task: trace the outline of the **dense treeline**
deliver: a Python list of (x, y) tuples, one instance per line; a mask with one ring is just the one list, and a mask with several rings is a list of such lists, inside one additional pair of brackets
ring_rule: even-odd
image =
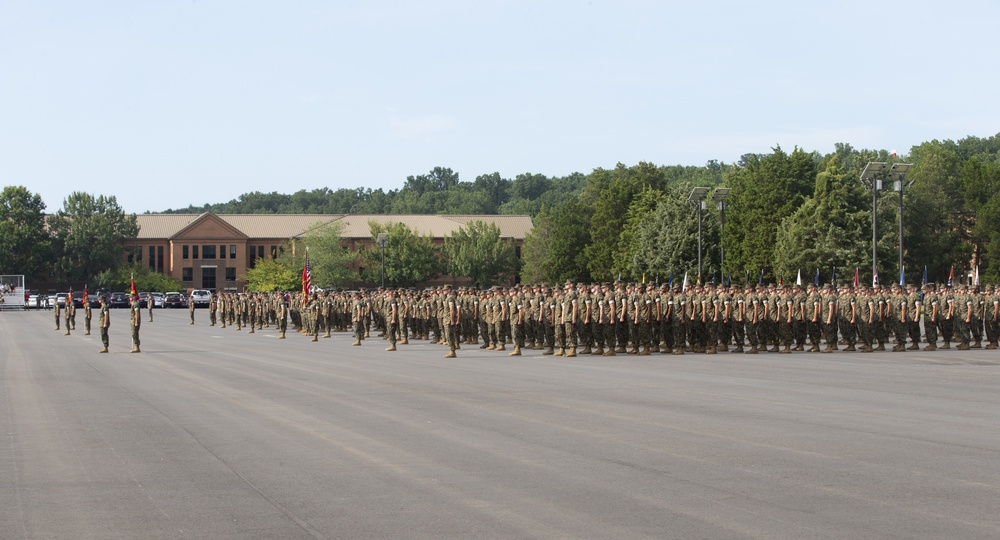
[[(1000, 276), (1000, 135), (986, 138), (970, 137), (955, 141), (931, 141), (912, 148), (908, 156), (895, 156), (884, 150), (857, 150), (844, 143), (826, 155), (797, 148), (788, 153), (779, 147), (766, 154), (747, 154), (732, 166), (713, 161), (703, 166), (661, 166), (643, 163), (554, 178), (527, 173), (508, 180), (493, 172), (465, 183), (449, 168), (436, 168), (426, 175), (410, 176), (399, 190), (352, 189), (301, 191), (292, 195), (249, 193), (227, 203), (177, 210), (183, 212), (299, 213), (438, 213), (529, 214), (535, 219), (535, 230), (526, 242), (521, 278), (528, 281), (639, 279), (663, 280), (688, 273), (697, 280), (697, 218), (686, 198), (694, 186), (731, 188), (724, 231), (716, 205), (710, 203), (704, 211), (702, 227), (704, 279), (758, 279), (762, 272), (768, 280), (819, 273), (823, 282), (859, 270), (866, 281), (871, 279), (871, 232), (872, 192), (858, 179), (868, 161), (914, 163), (903, 194), (904, 266), (910, 281), (920, 280), (926, 266), (929, 280), (945, 280), (953, 265), (957, 276), (973, 274), (978, 262), (981, 278), (996, 281)], [(898, 250), (899, 194), (887, 183), (878, 195), (879, 271), (881, 282), (897, 281), (899, 275)]]
[[(858, 179), (867, 162), (913, 163), (903, 195), (904, 265), (907, 282), (919, 282), (926, 267), (929, 280), (944, 281), (954, 266), (956, 280), (978, 271), (983, 281), (1000, 282), (1000, 134), (990, 137), (924, 142), (900, 157), (883, 150), (858, 150), (840, 143), (828, 155), (795, 147), (790, 153), (779, 147), (766, 154), (746, 154), (735, 165), (712, 161), (704, 166), (660, 166), (645, 162), (559, 177), (523, 173), (510, 180), (492, 172), (465, 183), (452, 169), (437, 167), (427, 174), (408, 177), (401, 189), (385, 191), (366, 188), (302, 191), (292, 194), (250, 192), (226, 203), (167, 211), (178, 213), (271, 213), (526, 214), (534, 217), (534, 229), (525, 241), (519, 272), (522, 281), (600, 280), (629, 279), (642, 280), (697, 279), (698, 215), (686, 199), (693, 187), (732, 188), (725, 209), (725, 227), (717, 207), (709, 202), (702, 216), (703, 279), (757, 280), (762, 273), (767, 280), (792, 279), (800, 272), (809, 280), (818, 272), (823, 283), (831, 280), (835, 271), (843, 283), (859, 268), (863, 281), (871, 281), (872, 192)], [(107, 264), (107, 249), (85, 260), (69, 252), (75, 237), (64, 226), (70, 216), (102, 215), (105, 199), (73, 194), (68, 204), (84, 196), (89, 205), (69, 205), (43, 228), (44, 203), (22, 187), (7, 187), (0, 205), (0, 272), (37, 274), (47, 271), (71, 278)], [(888, 182), (877, 195), (879, 276), (884, 284), (899, 279), (898, 248), (899, 193)], [(113, 221), (125, 223), (120, 234), (129, 235), (131, 228), (110, 197)], [(450, 271), (477, 267), (466, 253), (462, 265), (451, 264)], [(124, 240), (115, 236), (108, 249)]]

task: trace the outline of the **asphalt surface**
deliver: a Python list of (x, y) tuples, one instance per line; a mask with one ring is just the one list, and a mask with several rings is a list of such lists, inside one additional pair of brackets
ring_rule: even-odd
[(82, 322), (70, 337), (54, 330), (50, 312), (0, 312), (0, 538), (616, 538), (878, 538), (1000, 539), (1000, 352), (983, 350), (891, 353), (669, 355), (557, 358), (533, 352), (518, 358), (465, 345), (457, 359), (444, 359), (445, 348), (415, 341), (391, 354), (376, 337), (355, 348), (345, 333), (314, 343), (296, 333), (281, 342), (272, 328), (255, 333), (207, 326), (207, 312), (197, 311), (198, 325), (188, 325), (186, 311), (156, 310), (154, 323), (142, 323), (142, 354), (129, 354), (127, 311), (114, 310), (110, 354), (98, 354), (98, 335), (83, 336)]

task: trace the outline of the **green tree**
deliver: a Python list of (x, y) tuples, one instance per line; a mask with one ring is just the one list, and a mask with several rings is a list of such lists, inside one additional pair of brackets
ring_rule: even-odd
[(118, 204), (115, 196), (96, 196), (81, 192), (73, 192), (64, 201), (63, 208), (48, 218), (48, 224), (53, 241), (55, 256), (55, 269), (58, 277), (72, 281), (86, 281), (99, 272), (116, 269), (125, 264), (125, 242), (135, 240), (139, 231), (135, 215), (127, 215)]
[[(257, 260), (253, 268), (246, 271), (242, 277), (246, 284), (245, 288), (250, 291), (262, 292), (283, 291), (300, 291), (302, 287), (302, 266), (296, 268), (290, 260), (273, 259), (269, 257)], [(291, 249), (285, 252), (290, 253)]]
[(40, 196), (32, 193), (24, 186), (6, 186), (0, 194), (0, 274), (22, 274), (36, 278), (46, 269), (46, 262), (51, 255), (49, 238), (45, 228), (44, 210), (45, 205)]
[(323, 289), (343, 287), (357, 276), (351, 266), (358, 255), (349, 251), (342, 241), (343, 224), (338, 221), (318, 223), (295, 242), (294, 247), (284, 249), (282, 254), (278, 259), (290, 269), (302, 269), (304, 265), (304, 246), (308, 247), (309, 252), (312, 284)]
[(128, 291), (133, 277), (138, 291), (153, 291), (164, 292), (184, 290), (184, 284), (168, 276), (150, 269), (148, 265), (136, 260), (135, 262), (97, 273), (89, 284), (92, 288), (91, 291), (101, 287), (118, 291)]
[(448, 273), (453, 276), (468, 276), (479, 288), (510, 280), (517, 270), (517, 260), (512, 242), (501, 238), (499, 228), (494, 224), (487, 224), (481, 221), (473, 221), (458, 230), (449, 238), (445, 238), (444, 251), (447, 261)]
[[(632, 239), (626, 244), (629, 248), (622, 258), (620, 270), (623, 274), (638, 280), (645, 274), (647, 280), (667, 281), (672, 274), (678, 281), (684, 273), (690, 272), (692, 284), (697, 281), (698, 242), (698, 227), (696, 210), (688, 203), (686, 189), (669, 187), (662, 191), (653, 190), (638, 199), (631, 209), (623, 236), (630, 235)], [(703, 270), (706, 280), (718, 271), (719, 221), (712, 213), (703, 213), (702, 235), (702, 248)]]
[(817, 174), (814, 193), (800, 208), (781, 222), (776, 239), (775, 256), (773, 267), (777, 272), (787, 276), (794, 275), (800, 270), (811, 277), (817, 268), (828, 281), (834, 266), (841, 268), (866, 268), (870, 257), (870, 202), (854, 171), (848, 172), (843, 169), (840, 162), (843, 157), (835, 156), (827, 161), (825, 170)]
[(551, 237), (548, 256), (545, 264), (547, 281), (557, 284), (567, 280), (576, 281), (589, 281), (589, 273), (585, 249), (591, 239), (589, 226), (590, 222), (584, 207), (581, 203), (570, 201), (561, 206), (556, 213), (552, 222)]
[(961, 161), (955, 144), (950, 141), (930, 141), (915, 147), (911, 150), (910, 159), (915, 164), (908, 177), (913, 183), (906, 192), (904, 212), (906, 263), (910, 268), (921, 268), (926, 264), (930, 279), (938, 281), (946, 279), (953, 264), (957, 275), (968, 270), (972, 252), (970, 236), (973, 225), (973, 216), (965, 205), (961, 179)]
[(632, 168), (619, 164), (614, 171), (595, 170), (588, 178), (588, 184), (581, 201), (589, 208), (590, 223), (589, 227), (591, 240), (584, 250), (582, 260), (588, 269), (591, 278), (595, 280), (605, 279), (614, 273), (614, 254), (626, 251), (625, 247), (620, 245), (621, 235), (629, 208), (636, 196), (646, 188), (662, 189), (665, 184), (663, 171), (650, 163), (642, 162)]
[(550, 281), (548, 273), (548, 259), (553, 236), (553, 227), (556, 216), (544, 206), (533, 219), (533, 227), (526, 235), (522, 248), (522, 254), (521, 281), (528, 284), (544, 283)]
[[(441, 273), (441, 256), (437, 247), (435, 247), (430, 236), (421, 236), (402, 223), (390, 223), (384, 225), (373, 221), (369, 223), (373, 241), (377, 239), (379, 233), (388, 232), (390, 241), (385, 249), (385, 277), (386, 285), (395, 287), (416, 285), (436, 277)], [(369, 283), (381, 283), (382, 249), (376, 244), (370, 247), (364, 247), (358, 253), (365, 270), (361, 277)]]
[(740, 162), (726, 177), (726, 184), (732, 189), (726, 215), (727, 223), (723, 238), (728, 268), (737, 273), (748, 270), (753, 273), (770, 267), (775, 258), (775, 245), (778, 228), (783, 219), (792, 214), (812, 192), (815, 185), (816, 171), (815, 156), (796, 147), (792, 153), (788, 155), (777, 146), (770, 155), (750, 154), (743, 156)]

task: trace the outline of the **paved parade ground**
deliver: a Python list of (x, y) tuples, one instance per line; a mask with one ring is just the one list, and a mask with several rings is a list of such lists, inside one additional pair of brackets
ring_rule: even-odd
[(111, 354), (98, 354), (99, 336), (84, 336), (82, 321), (71, 336), (55, 331), (50, 312), (0, 312), (0, 536), (4, 538), (391, 538), (783, 538), (787, 539), (1000, 538), (1000, 352), (985, 350), (889, 353), (671, 355), (557, 358), (530, 351), (520, 358), (464, 345), (457, 359), (445, 359), (446, 348), (413, 341), (391, 354), (376, 337), (355, 348), (345, 333), (314, 343), (292, 331), (283, 342), (272, 328), (255, 333), (208, 326), (206, 311), (197, 311), (198, 325), (188, 325), (186, 310), (156, 310), (155, 322), (142, 324), (142, 354), (129, 354), (127, 310), (112, 310)]

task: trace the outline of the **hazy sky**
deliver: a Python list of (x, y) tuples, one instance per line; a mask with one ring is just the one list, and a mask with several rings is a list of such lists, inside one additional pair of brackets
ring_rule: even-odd
[(904, 153), (925, 140), (991, 136), (1000, 132), (999, 1), (744, 1), (724, 2), (595, 0), (525, 1), (340, 1), (0, 0), (0, 185), (23, 185), (41, 195), (52, 212), (72, 190), (115, 196), (128, 213), (229, 201), (249, 191), (290, 193), (319, 188), (401, 188), (407, 175), (424, 174), (436, 166), (451, 167), (465, 182), (495, 171), (508, 178), (527, 172), (556, 176), (642, 161), (699, 166), (712, 159), (730, 163), (749, 152), (768, 152), (776, 145), (829, 153), (837, 142)]

